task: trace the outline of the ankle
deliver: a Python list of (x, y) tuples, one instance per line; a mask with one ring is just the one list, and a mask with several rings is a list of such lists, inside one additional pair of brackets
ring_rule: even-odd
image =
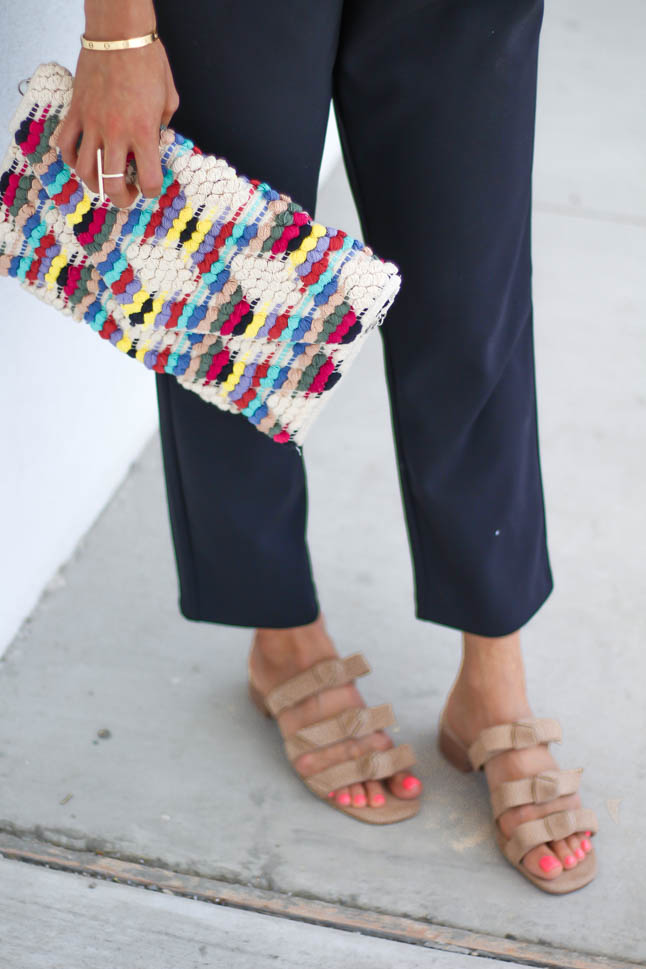
[(322, 614), (320, 613), (312, 623), (300, 626), (277, 628), (256, 628), (253, 640), (253, 650), (259, 654), (266, 665), (277, 668), (311, 659), (312, 655), (331, 656), (336, 655), (335, 647), (326, 631)]
[(517, 632), (507, 637), (489, 638), (464, 634), (464, 648), (462, 662), (450, 694), (450, 707), (454, 713), (469, 720), (477, 720), (481, 727), (498, 723), (521, 719), (532, 716), (531, 708), (527, 694), (519, 634)]

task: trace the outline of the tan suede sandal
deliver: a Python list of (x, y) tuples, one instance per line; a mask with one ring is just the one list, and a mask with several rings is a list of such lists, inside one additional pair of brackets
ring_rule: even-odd
[[(420, 809), (420, 798), (400, 799), (384, 788), (385, 804), (378, 806), (342, 805), (328, 796), (330, 792), (356, 782), (383, 779), (416, 763), (416, 757), (410, 744), (401, 744), (384, 751), (371, 751), (355, 759), (342, 762), (305, 778), (294, 768), (296, 774), (314, 794), (336, 809), (359, 820), (376, 824), (393, 823), (414, 816)], [(343, 658), (335, 657), (322, 660), (277, 686), (264, 697), (253, 681), (248, 659), (248, 688), (251, 699), (265, 716), (276, 718), (283, 710), (324, 689), (346, 684), (372, 670), (360, 652)], [(290, 763), (303, 753), (349, 738), (361, 737), (396, 723), (391, 703), (372, 707), (350, 707), (334, 716), (304, 727), (287, 737), (283, 737), (285, 753)]]
[[(521, 863), (528, 851), (541, 844), (566, 838), (580, 831), (596, 834), (598, 827), (596, 813), (586, 808), (552, 813), (543, 818), (519, 824), (509, 839), (505, 838), (498, 825), (498, 818), (507, 809), (524, 804), (542, 804), (560, 796), (577, 793), (583, 767), (569, 770), (549, 769), (530, 777), (504, 782), (490, 791), (497, 844), (505, 858), (532, 883), (544, 891), (553, 894), (561, 894), (571, 892), (588, 884), (595, 876), (598, 869), (594, 847), (574, 869), (565, 869), (554, 879), (542, 878), (533, 874)], [(444, 708), (440, 719), (438, 745), (441, 753), (454, 766), (462, 771), (481, 770), (491, 758), (510, 749), (519, 749), (563, 739), (558, 720), (533, 718), (484, 728), (470, 747), (465, 746), (446, 723)]]

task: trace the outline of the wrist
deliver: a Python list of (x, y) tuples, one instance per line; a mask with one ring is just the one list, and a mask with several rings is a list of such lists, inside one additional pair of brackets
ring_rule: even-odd
[(85, 16), (85, 37), (90, 40), (118, 40), (149, 33), (156, 27), (156, 18), (153, 0), (84, 0)]

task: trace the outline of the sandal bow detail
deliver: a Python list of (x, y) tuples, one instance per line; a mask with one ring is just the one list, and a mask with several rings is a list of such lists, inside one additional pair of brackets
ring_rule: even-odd
[[(543, 804), (561, 796), (577, 793), (583, 768), (565, 770), (551, 769), (523, 778), (504, 782), (489, 790), (497, 844), (504, 857), (533, 884), (547, 893), (561, 894), (573, 891), (586, 885), (595, 877), (597, 869), (596, 853), (593, 847), (575, 868), (563, 871), (553, 879), (542, 878), (529, 871), (521, 862), (528, 852), (541, 844), (566, 838), (582, 830), (593, 835), (598, 832), (598, 821), (595, 812), (586, 808), (552, 812), (544, 817), (519, 824), (509, 839), (504, 836), (497, 822), (500, 815), (510, 808), (526, 804)], [(441, 754), (460, 771), (482, 770), (490, 759), (508, 750), (562, 741), (560, 722), (550, 718), (533, 718), (484, 728), (470, 746), (466, 746), (448, 726), (444, 710), (440, 719), (438, 743)]]
[[(369, 751), (354, 759), (341, 762), (307, 777), (295, 770), (296, 774), (314, 794), (331, 806), (361, 821), (378, 824), (392, 823), (414, 816), (420, 809), (420, 798), (401, 799), (384, 787), (385, 804), (377, 806), (342, 805), (328, 797), (329, 792), (351, 784), (368, 780), (381, 780), (416, 763), (416, 757), (411, 744), (403, 743), (384, 751)], [(275, 718), (286, 709), (327, 688), (343, 685), (370, 672), (371, 668), (362, 653), (354, 653), (344, 658), (336, 657), (321, 660), (275, 687), (264, 697), (254, 682), (248, 661), (248, 690), (252, 701), (265, 716)], [(365, 736), (396, 723), (391, 703), (371, 707), (361, 706), (349, 707), (335, 715), (303, 727), (283, 739), (285, 753), (291, 765), (302, 754), (351, 738)]]

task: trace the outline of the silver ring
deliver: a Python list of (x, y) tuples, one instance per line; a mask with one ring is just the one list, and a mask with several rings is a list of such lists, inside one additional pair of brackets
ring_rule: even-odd
[(100, 201), (102, 204), (105, 200), (105, 195), (103, 183), (103, 178), (114, 178), (118, 177), (121, 178), (125, 176), (125, 173), (103, 173), (101, 153), (101, 149), (100, 146), (97, 150), (97, 165)]
[(25, 83), (27, 83), (28, 84), (31, 79), (31, 77), (30, 77), (20, 80), (17, 86), (19, 92), (23, 97), (25, 93), (26, 92), (22, 90), (21, 85)]

